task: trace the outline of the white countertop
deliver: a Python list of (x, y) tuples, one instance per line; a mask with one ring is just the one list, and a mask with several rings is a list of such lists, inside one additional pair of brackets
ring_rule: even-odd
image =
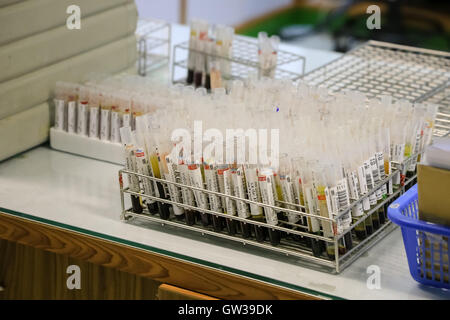
[[(259, 279), (290, 288), (308, 292), (349, 299), (450, 299), (450, 292), (426, 287), (418, 284), (410, 276), (400, 230), (396, 229), (346, 269), (340, 275), (334, 275), (299, 266), (293, 258), (288, 259), (256, 249), (246, 247), (244, 252), (241, 245), (222, 240), (195, 234), (183, 237), (181, 231), (149, 223), (146, 228), (120, 221), (120, 203), (118, 177), (120, 166), (53, 150), (46, 146), (41, 146), (0, 163), (0, 210), (5, 209), (30, 215), (34, 219), (45, 219), (57, 224), (64, 224), (71, 229), (78, 228), (118, 239), (148, 246), (172, 253), (191, 257), (187, 260), (199, 259), (211, 266), (251, 277), (257, 274)], [(282, 44), (281, 49), (297, 53), (306, 57), (306, 72), (337, 58), (341, 54), (318, 50), (301, 48)], [(381, 288), (370, 290), (366, 284), (368, 278), (367, 267), (377, 265), (381, 271)], [(172, 45), (188, 39), (188, 27), (173, 25)]]
[[(216, 264), (218, 268), (225, 267), (262, 276), (272, 280), (307, 289), (341, 298), (356, 299), (450, 299), (450, 292), (421, 286), (410, 277), (400, 231), (396, 229), (341, 273), (337, 275), (317, 271), (297, 265), (294, 259), (289, 259), (246, 247), (244, 252), (241, 245), (194, 234), (181, 238), (181, 232), (173, 229), (150, 224), (150, 228), (144, 228), (120, 221), (120, 203), (118, 177), (120, 166), (53, 150), (46, 146), (42, 146), (0, 163), (0, 207), (26, 214), (121, 239), (149, 246), (163, 250)], [(381, 289), (368, 289), (366, 283), (368, 277), (367, 266), (378, 265), (381, 271)]]

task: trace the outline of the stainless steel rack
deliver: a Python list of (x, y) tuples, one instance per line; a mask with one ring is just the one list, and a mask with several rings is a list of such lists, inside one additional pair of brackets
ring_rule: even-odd
[(170, 60), (171, 36), (171, 24), (162, 20), (150, 19), (139, 19), (136, 31), (137, 41), (138, 62), (137, 63), (138, 74), (142, 76), (146, 76), (154, 70), (168, 64)]
[[(396, 227), (386, 217), (386, 222), (377, 230), (363, 240), (359, 240), (351, 231), (381, 207), (385, 208), (415, 182), (416, 175), (405, 180), (404, 184), (381, 202), (376, 205), (352, 222), (351, 226), (340, 234), (329, 237), (313, 234), (303, 230), (308, 227), (300, 224), (294, 224), (282, 221), (276, 226), (257, 221), (197, 207), (174, 201), (168, 198), (164, 199), (146, 194), (142, 191), (134, 192), (124, 185), (124, 175), (134, 176), (142, 182), (146, 179), (160, 183), (167, 189), (169, 184), (174, 185), (179, 188), (186, 188), (196, 192), (200, 192), (259, 206), (273, 209), (277, 212), (291, 213), (304, 217), (308, 217), (336, 224), (343, 215), (351, 213), (352, 208), (372, 195), (381, 187), (398, 174), (404, 175), (411, 162), (417, 160), (418, 154), (408, 157), (403, 163), (392, 163), (394, 169), (391, 175), (380, 181), (366, 194), (351, 202), (350, 206), (340, 212), (334, 218), (325, 217), (308, 212), (304, 206), (280, 201), (274, 206), (218, 192), (211, 191), (182, 184), (177, 181), (170, 181), (140, 174), (125, 169), (119, 170), (119, 179), (122, 211), (121, 219), (130, 223), (137, 220), (147, 220), (165, 226), (170, 226), (228, 240), (237, 243), (235, 248), (243, 250), (246, 245), (252, 246), (275, 252), (283, 256), (291, 256), (300, 258), (300, 262), (309, 267), (318, 268), (333, 272), (339, 273)], [(204, 226), (199, 223), (188, 225), (172, 216), (169, 220), (161, 218), (158, 214), (152, 214), (144, 207), (142, 213), (136, 213), (130, 208), (126, 207), (125, 195), (141, 197), (144, 203), (147, 199), (176, 206), (214, 216), (272, 230), (277, 230), (285, 235), (276, 247), (268, 242), (259, 242), (250, 238), (245, 238), (238, 234), (230, 235), (225, 231), (219, 232), (208, 226)], [(334, 244), (334, 259), (328, 257), (323, 253), (319, 256), (313, 254), (312, 249), (306, 245), (312, 240), (317, 240)], [(351, 234), (353, 246), (343, 254), (339, 250), (339, 242), (347, 234)], [(300, 208), (297, 210), (288, 209), (287, 206)]]
[(438, 51), (405, 46), (375, 41), (368, 41), (329, 63), (304, 75), (303, 80), (312, 85), (324, 86), (333, 91), (350, 90), (356, 90), (364, 93), (369, 97), (377, 97), (381, 95), (390, 95), (397, 99), (405, 99), (412, 102), (427, 102), (434, 103), (439, 105), (434, 135), (441, 136), (450, 131), (450, 53)]
[[(232, 53), (231, 57), (219, 56), (207, 53), (193, 49), (189, 49), (189, 42), (184, 42), (174, 46), (173, 54), (172, 83), (185, 83), (187, 71), (187, 57), (189, 51), (209, 57), (229, 61), (231, 65), (230, 74), (224, 74), (222, 69), (222, 76), (226, 79), (245, 79), (251, 74), (257, 74), (261, 71), (258, 56), (258, 47), (256, 42), (248, 40), (239, 36), (235, 36), (232, 43)], [(305, 57), (287, 51), (277, 50), (277, 63), (274, 72), (274, 77), (279, 79), (286, 78), (293, 81), (297, 80), (304, 74), (306, 61)]]

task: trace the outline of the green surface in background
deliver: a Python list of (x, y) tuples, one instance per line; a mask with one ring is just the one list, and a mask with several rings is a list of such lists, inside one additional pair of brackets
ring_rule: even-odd
[[(269, 35), (278, 34), (282, 28), (293, 25), (310, 25), (315, 26), (325, 20), (328, 12), (312, 8), (293, 8), (293, 9), (285, 11), (263, 21), (259, 22), (239, 31), (238, 33), (246, 36), (257, 37), (258, 31), (266, 31)], [(417, 42), (419, 47), (445, 51), (450, 51), (450, 34), (445, 35), (439, 34), (430, 36), (420, 31), (415, 32), (412, 28), (405, 35), (408, 39), (413, 39)], [(367, 39), (371, 38), (370, 33), (366, 26), (366, 17), (359, 17), (355, 19), (352, 34), (358, 38)], [(337, 31), (348, 21), (348, 16), (341, 15), (332, 19), (325, 30), (333, 33)], [(383, 15), (380, 20), (383, 21)]]

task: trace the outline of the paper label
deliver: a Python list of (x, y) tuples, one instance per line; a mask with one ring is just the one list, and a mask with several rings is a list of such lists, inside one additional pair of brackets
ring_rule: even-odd
[(104, 141), (109, 141), (110, 139), (110, 126), (111, 122), (110, 117), (110, 113), (111, 113), (109, 109), (101, 109), (100, 122), (101, 123), (100, 128), (100, 139)]
[[(179, 203), (183, 203), (182, 201), (180, 189), (176, 186), (172, 184), (167, 184), (168, 186), (169, 194), (172, 201)], [(177, 165), (173, 163), (172, 163), (168, 157), (166, 157), (166, 161), (168, 170), (167, 174), (165, 176), (166, 179), (173, 182), (176, 182), (176, 178), (175, 173)], [(183, 208), (178, 206), (174, 206), (174, 214), (176, 215), (180, 215), (184, 213), (184, 209)]]
[[(191, 189), (185, 188), (181, 188), (182, 196), (184, 204), (195, 206), (194, 194), (193, 193)], [(181, 184), (188, 185), (190, 185), (189, 175), (189, 171), (187, 165), (179, 165), (178, 167), (180, 174), (180, 178)]]
[[(314, 187), (305, 186), (306, 203), (310, 214), (317, 214), (317, 209), (316, 211), (317, 205), (315, 198)], [(311, 233), (312, 232), (318, 232), (320, 229), (320, 221), (317, 219), (313, 218), (309, 218), (308, 220)]]
[(78, 104), (77, 125), (77, 134), (85, 136), (88, 136), (88, 126), (89, 112), (87, 103), (83, 103), (79, 102)]
[[(231, 168), (230, 170), (226, 170), (223, 174), (224, 178), (224, 193), (228, 195), (233, 195), (232, 173), (232, 172)], [(236, 214), (236, 205), (235, 200), (229, 198), (225, 198), (226, 208), (226, 213), (235, 216)]]
[(359, 168), (358, 166), (358, 177), (360, 189), (360, 193), (362, 194), (366, 194), (368, 192), (366, 180), (366, 176), (364, 168), (364, 166), (360, 166)]
[(398, 162), (398, 163), (402, 163), (404, 160), (405, 144), (396, 144), (395, 146), (394, 144), (393, 151), (392, 160)]
[[(234, 189), (235, 195), (241, 198), (246, 199), (246, 190), (244, 178), (244, 173), (243, 171), (240, 167), (237, 171), (233, 171), (232, 173)], [(243, 218), (247, 218), (250, 217), (250, 213), (249, 209), (248, 204), (242, 201), (238, 201), (237, 204), (238, 213), (239, 217)]]
[(54, 101), (55, 105), (55, 122), (54, 127), (59, 130), (65, 130), (65, 112), (66, 114), (65, 107), (65, 101), (63, 100), (59, 100), (55, 99)]
[[(189, 175), (191, 184), (194, 187), (204, 189), (200, 166), (196, 165), (189, 165), (188, 167), (189, 171)], [(208, 209), (208, 205), (207, 198), (206, 194), (200, 191), (195, 190), (194, 193), (195, 199), (198, 206), (202, 209)]]
[[(219, 187), (217, 173), (217, 171), (210, 166), (205, 167), (205, 177), (207, 188), (208, 190), (216, 192), (220, 192)], [(212, 194), (208, 194), (211, 210), (222, 213), (222, 202), (219, 196)]]
[[(257, 172), (255, 168), (247, 168), (249, 169), (245, 169), (246, 180), (247, 184), (247, 188), (249, 200), (251, 200), (257, 202), (261, 202), (261, 197), (260, 190), (258, 185), (258, 181)], [(250, 204), (251, 214), (252, 215), (257, 216), (263, 214), (262, 209), (262, 207), (260, 207), (254, 204)]]
[(123, 119), (122, 119), (123, 121), (122, 126), (125, 127), (131, 127), (132, 122), (131, 120), (131, 116), (130, 112), (125, 112), (123, 115)]
[(77, 129), (77, 118), (76, 120), (77, 114), (77, 108), (76, 101), (69, 101), (68, 104), (68, 123), (67, 127), (68, 133), (70, 133), (75, 134)]
[[(287, 176), (282, 179), (281, 180), (281, 185), (282, 189), (283, 197), (285, 201), (291, 203), (295, 203), (295, 197), (293, 184), (289, 176)], [(288, 213), (287, 215), (289, 223), (296, 223), (300, 220), (300, 216), (293, 213)], [(296, 206), (288, 205), (287, 204), (287, 208), (293, 210), (297, 210)]]
[(120, 112), (116, 111), (112, 111), (111, 114), (111, 142), (116, 143), (120, 143), (120, 129), (122, 126)]
[[(275, 205), (275, 201), (273, 193), (273, 188), (272, 184), (274, 183), (272, 175), (265, 175), (263, 176), (259, 176), (258, 179), (261, 192), (261, 195), (263, 203), (271, 205)], [(266, 222), (271, 225), (278, 225), (278, 220), (277, 215), (274, 210), (275, 209), (264, 207), (265, 216), (266, 218)]]
[(358, 217), (363, 215), (364, 214), (363, 205), (361, 202), (357, 204), (352, 208), (352, 216), (354, 217)]
[[(136, 163), (137, 171), (138, 173), (143, 175), (150, 176), (150, 174), (149, 165), (144, 152), (142, 151), (144, 150), (136, 150)], [(142, 178), (142, 183), (144, 191), (145, 194), (148, 195), (155, 196), (153, 183), (150, 179)], [(155, 201), (147, 198), (147, 201), (151, 202), (151, 203)]]
[(89, 110), (89, 137), (92, 138), (98, 138), (99, 136), (99, 107), (90, 107)]

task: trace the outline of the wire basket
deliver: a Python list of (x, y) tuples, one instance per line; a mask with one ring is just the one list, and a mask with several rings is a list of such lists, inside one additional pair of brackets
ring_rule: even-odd
[[(188, 237), (190, 231), (213, 237), (230, 240), (238, 244), (237, 249), (246, 250), (240, 245), (256, 247), (286, 256), (298, 258), (296, 262), (312, 268), (328, 272), (339, 273), (396, 227), (387, 218), (387, 207), (415, 181), (416, 175), (405, 177), (403, 174), (410, 164), (417, 159), (418, 153), (406, 159), (402, 164), (392, 162), (394, 169), (391, 174), (381, 180), (367, 193), (356, 200), (351, 201), (350, 205), (331, 218), (318, 215), (308, 212), (307, 208), (298, 204), (277, 200), (275, 205), (258, 202), (239, 197), (182, 184), (179, 178), (179, 172), (175, 173), (176, 181), (171, 181), (137, 173), (123, 169), (119, 171), (119, 182), (122, 210), (121, 219), (126, 222), (141, 225), (142, 220), (159, 224), (166, 228), (174, 227), (185, 231)], [(262, 221), (254, 220), (211, 210), (209, 206), (201, 207), (197, 204), (191, 205), (170, 198), (169, 188), (179, 188), (183, 194), (183, 189), (202, 193), (207, 196), (214, 195), (224, 200), (229, 199), (238, 203), (245, 203), (263, 208), (269, 208), (277, 212), (297, 215), (305, 219), (312, 218), (319, 220), (323, 223), (337, 224), (344, 215), (350, 213), (353, 208), (375, 194), (380, 188), (391, 180), (397, 174), (401, 174), (403, 183), (386, 198), (379, 202), (362, 215), (353, 219), (351, 225), (341, 233), (329, 236), (307, 232), (308, 227), (300, 222), (296, 223), (280, 220), (278, 225), (272, 225)], [(159, 184), (158, 189), (163, 189), (166, 197), (162, 198), (143, 192), (144, 188), (133, 191), (124, 182), (135, 178), (142, 185), (147, 182)], [(379, 226), (362, 238), (358, 236), (357, 231), (359, 225), (364, 226), (365, 220), (375, 214), (383, 219)], [(186, 214), (184, 220), (177, 219), (173, 211), (172, 206), (195, 212), (198, 216), (189, 218)], [(158, 207), (163, 206), (170, 207), (166, 211), (171, 213), (162, 215), (160, 211), (151, 210), (149, 204), (156, 201)], [(334, 248), (331, 253), (323, 249), (328, 243)], [(280, 239), (275, 245), (271, 234), (277, 234)], [(132, 197), (136, 200), (139, 212), (129, 203), (133, 204)], [(341, 251), (343, 241), (346, 245), (345, 250)], [(207, 225), (203, 224), (204, 220), (210, 221)], [(217, 223), (221, 223), (221, 227), (217, 228)], [(258, 234), (263, 236), (258, 241)]]
[(405, 46), (375, 41), (368, 41), (329, 63), (306, 74), (302, 79), (311, 85), (328, 87), (331, 91), (354, 90), (362, 92), (371, 98), (383, 95), (390, 95), (395, 99), (405, 99), (412, 102), (428, 102), (438, 104), (439, 108), (433, 135), (442, 136), (450, 131), (450, 53)]
[(146, 76), (153, 71), (169, 63), (170, 58), (171, 40), (171, 24), (164, 21), (153, 19), (139, 19), (136, 31), (137, 42), (138, 62), (137, 68), (139, 75)]
[[(235, 79), (245, 79), (251, 74), (260, 74), (260, 67), (258, 53), (258, 46), (256, 42), (248, 40), (239, 36), (235, 36), (232, 43), (232, 53), (230, 57), (215, 55), (189, 48), (189, 42), (184, 42), (174, 46), (173, 56), (172, 79), (172, 83), (186, 83), (187, 65), (188, 52), (191, 51), (205, 56), (205, 61), (207, 57), (230, 62), (230, 67), (229, 74), (222, 70), (222, 75), (226, 80)], [(305, 57), (287, 51), (277, 50), (277, 63), (275, 69), (273, 70), (274, 78), (281, 79), (289, 79), (293, 81), (298, 80), (304, 73), (306, 60)]]
[(450, 253), (449, 241), (450, 235), (450, 228), (443, 226), (429, 223), (419, 220), (418, 198), (417, 185), (416, 184), (388, 207), (388, 216), (390, 220), (401, 227), (405, 249), (407, 256), (410, 272), (413, 278), (420, 283), (431, 286), (442, 288), (450, 289), (449, 259)]

